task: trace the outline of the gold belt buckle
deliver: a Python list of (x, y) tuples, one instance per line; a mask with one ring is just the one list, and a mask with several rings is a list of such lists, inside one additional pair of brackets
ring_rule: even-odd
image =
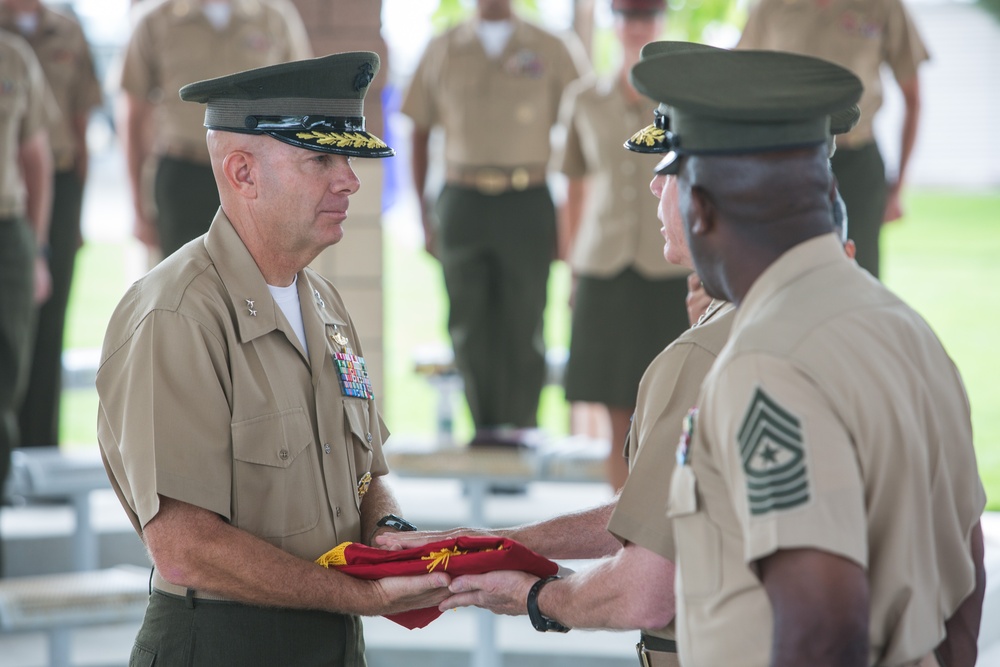
[(528, 170), (519, 166), (513, 170), (510, 178), (511, 186), (514, 190), (521, 191), (525, 190), (530, 185), (530, 176)]
[(508, 179), (506, 174), (499, 169), (479, 169), (475, 174), (474, 180), (476, 189), (484, 194), (493, 195), (497, 195), (505, 191), (508, 186)]
[(652, 667), (652, 664), (649, 658), (649, 654), (645, 647), (644, 642), (642, 640), (636, 644), (636, 649), (639, 661), (640, 667)]

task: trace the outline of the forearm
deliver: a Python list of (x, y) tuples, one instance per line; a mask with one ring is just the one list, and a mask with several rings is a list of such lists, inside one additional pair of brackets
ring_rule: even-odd
[[(398, 503), (382, 477), (376, 477), (371, 480), (369, 488), (363, 498), (361, 506), (361, 532), (363, 543), (371, 545), (375, 545), (373, 538), (376, 531), (378, 520), (388, 514), (394, 514), (402, 516)], [(390, 528), (385, 530), (394, 530)]]
[(946, 637), (937, 648), (937, 653), (943, 665), (950, 667), (973, 667), (977, 659), (977, 648), (986, 584), (986, 575), (984, 563), (985, 548), (981, 522), (972, 529), (970, 550), (975, 570), (975, 587), (945, 623)]
[(153, 110), (153, 105), (130, 94), (124, 92), (119, 100), (118, 121), (122, 133), (120, 137), (124, 151), (127, 174), (135, 211), (140, 218), (143, 214), (142, 175), (144, 166), (151, 152), (150, 120)]
[(566, 200), (562, 209), (560, 219), (559, 249), (561, 259), (569, 260), (581, 222), (586, 194), (586, 181), (582, 178), (571, 178), (568, 183), (567, 188)]
[(629, 630), (636, 629), (650, 630), (665, 627), (674, 619), (674, 564), (655, 553), (631, 543), (612, 558), (606, 559), (594, 567), (546, 585), (538, 596), (539, 608), (542, 614), (572, 628)]
[(160, 575), (169, 582), (196, 590), (211, 592), (226, 598), (250, 604), (275, 607), (313, 609), (343, 613), (374, 614), (384, 602), (376, 582), (359, 580), (296, 557), (242, 530), (233, 527), (211, 512), (162, 497), (160, 512), (144, 527), (144, 538)]
[(52, 198), (53, 178), (53, 164), (47, 134), (43, 131), (39, 131), (20, 144), (19, 151), (19, 162), (26, 190), (26, 215), (35, 235), (38, 246), (44, 248), (48, 243)]
[(916, 140), (921, 113), (921, 99), (919, 87), (919, 79), (915, 78), (911, 81), (901, 84), (904, 99), (905, 109), (900, 141), (900, 154), (896, 180), (897, 184), (901, 185), (904, 181), (906, 172)]
[(616, 504), (616, 499), (601, 506), (560, 516), (547, 520), (496, 532), (519, 542), (549, 559), (582, 559), (599, 558), (612, 555), (621, 549), (621, 543), (607, 531), (607, 526)]

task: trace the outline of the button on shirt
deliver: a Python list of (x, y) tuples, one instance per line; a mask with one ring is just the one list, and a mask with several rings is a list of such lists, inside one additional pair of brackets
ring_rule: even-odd
[(225, 215), (220, 210), (206, 236), (169, 257), (130, 289), (113, 315), (105, 340), (97, 383), (100, 400), (98, 438), (112, 482), (138, 532), (158, 512), (157, 493), (213, 511), (233, 524), (299, 557), (312, 560), (342, 541), (360, 541), (360, 485), (366, 473), (377, 476), (387, 473), (381, 445), (388, 435), (373, 400), (344, 396), (333, 358), (335, 333), (347, 338), (354, 353), (362, 356), (360, 341), (339, 295), (330, 283), (308, 268), (298, 274), (297, 281), (309, 353), (306, 359), (290, 325), (271, 300), (264, 278)]

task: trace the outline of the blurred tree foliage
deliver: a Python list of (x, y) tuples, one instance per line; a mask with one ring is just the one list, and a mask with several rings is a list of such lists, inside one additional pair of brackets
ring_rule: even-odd
[(997, 19), (1000, 20), (1000, 0), (978, 0), (978, 4), (985, 10), (991, 14)]

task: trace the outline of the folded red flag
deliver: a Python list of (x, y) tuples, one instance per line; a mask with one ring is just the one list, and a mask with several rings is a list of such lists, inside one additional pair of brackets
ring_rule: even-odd
[[(326, 568), (334, 567), (343, 572), (359, 578), (373, 580), (391, 576), (413, 576), (441, 570), (455, 576), (466, 574), (478, 574), (498, 570), (519, 570), (541, 577), (553, 576), (558, 570), (557, 564), (539, 555), (516, 541), (500, 537), (463, 536), (430, 543), (420, 547), (391, 551), (349, 542), (342, 543), (315, 561)], [(409, 629), (423, 628), (442, 614), (436, 606), (385, 616), (389, 619)]]

